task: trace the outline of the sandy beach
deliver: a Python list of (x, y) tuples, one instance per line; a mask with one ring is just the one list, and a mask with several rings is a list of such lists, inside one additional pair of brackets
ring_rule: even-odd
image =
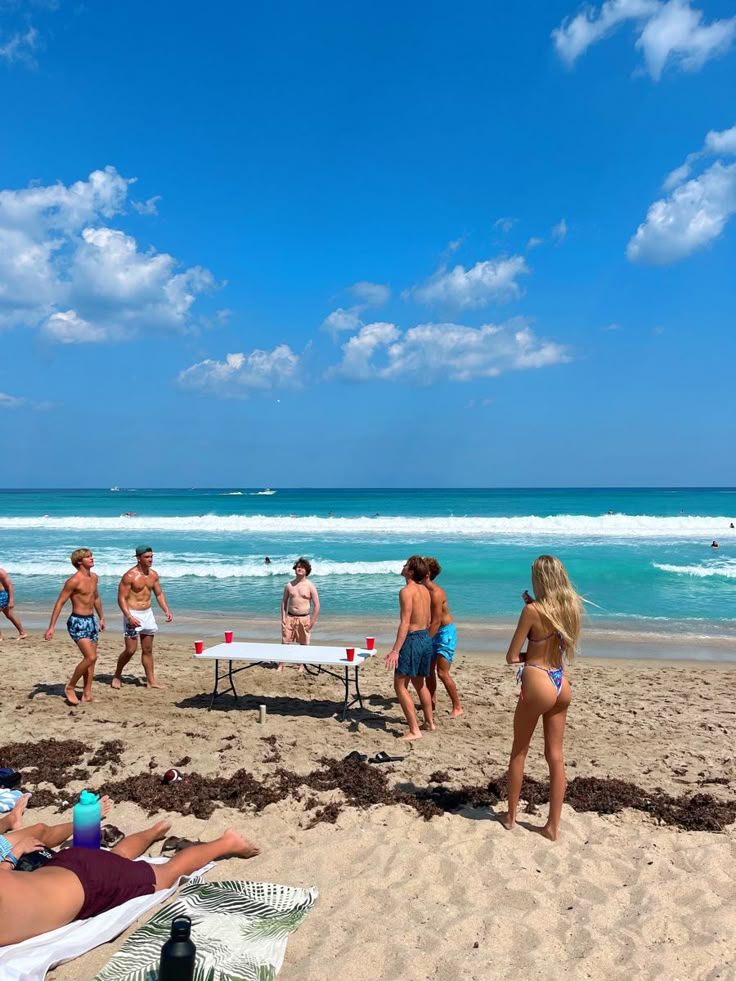
[[(553, 845), (532, 832), (547, 811), (543, 803), (509, 834), (493, 816), (504, 807), (490, 792), (505, 772), (516, 693), (513, 673), (501, 654), (459, 654), (454, 672), (466, 715), (451, 721), (445, 692), (440, 689), (436, 732), (411, 745), (397, 739), (406, 729), (380, 655), (360, 671), (366, 709), (339, 721), (339, 681), (256, 667), (239, 676), (240, 704), (226, 696), (208, 713), (212, 668), (192, 660), (192, 637), (162, 633), (155, 643), (161, 691), (144, 689), (139, 660), (132, 661), (121, 693), (108, 687), (121, 640), (114, 621), (101, 641), (94, 703), (71, 710), (60, 697), (77, 655), (63, 629), (47, 644), (38, 633), (19, 643), (7, 631), (1, 649), (5, 671), (2, 764), (13, 765), (12, 753), (39, 761), (40, 770), (24, 769), (25, 787), (36, 792), (37, 801), (74, 800), (83, 787), (108, 790), (116, 802), (109, 820), (125, 832), (170, 815), (176, 835), (213, 837), (232, 824), (261, 846), (261, 856), (248, 862), (224, 861), (209, 875), (213, 878), (246, 878), (319, 888), (319, 903), (290, 941), (281, 977), (318, 980), (335, 968), (356, 979), (623, 978), (735, 978), (736, 825), (709, 831), (735, 812), (703, 802), (663, 806), (661, 800), (707, 794), (726, 805), (736, 797), (734, 665), (580, 658), (569, 671), (574, 693), (566, 740), (568, 775), (578, 808), (590, 799), (597, 810), (563, 809), (563, 840)], [(121, 944), (125, 936), (51, 972), (53, 979), (89, 979)], [(405, 758), (395, 763), (332, 765), (354, 750), (372, 756), (381, 751)], [(54, 749), (32, 746), (43, 739), (80, 741), (49, 773)], [(638, 806), (611, 813), (622, 790), (617, 784), (584, 784), (589, 777), (631, 782), (627, 799)], [(528, 762), (528, 776), (544, 782), (546, 771), (538, 732)], [(250, 772), (260, 791), (234, 799), (233, 784)], [(161, 774), (177, 764), (190, 782), (162, 786)], [(36, 820), (59, 820), (56, 806), (48, 802), (29, 811)], [(463, 789), (459, 810), (445, 810), (450, 791)], [(88, 766), (88, 758), (105, 743), (104, 759)], [(258, 723), (258, 705), (268, 706), (265, 726)], [(133, 803), (130, 789), (136, 776), (140, 803)], [(361, 623), (342, 642), (355, 642)]]

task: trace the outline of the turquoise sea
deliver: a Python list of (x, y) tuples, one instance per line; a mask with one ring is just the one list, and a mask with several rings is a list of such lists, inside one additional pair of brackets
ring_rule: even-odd
[(14, 578), (20, 615), (25, 605), (49, 607), (72, 568), (67, 557), (75, 547), (93, 548), (104, 604), (113, 612), (118, 578), (132, 563), (136, 543), (150, 543), (172, 610), (206, 615), (274, 616), (295, 557), (308, 556), (326, 617), (395, 617), (402, 560), (414, 552), (435, 555), (443, 567), (442, 580), (457, 618), (482, 622), (512, 621), (518, 613), (521, 591), (529, 585), (529, 565), (538, 554), (548, 551), (561, 557), (588, 605), (591, 626), (632, 635), (682, 636), (727, 642), (725, 657), (736, 656), (736, 529), (736, 489), (399, 489), (230, 489), (178, 489), (28, 490), (0, 491), (0, 563)]

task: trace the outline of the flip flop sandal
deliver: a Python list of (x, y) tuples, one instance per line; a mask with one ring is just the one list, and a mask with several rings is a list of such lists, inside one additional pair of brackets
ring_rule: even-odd
[(105, 825), (101, 833), (101, 846), (107, 849), (110, 849), (116, 846), (125, 836), (123, 832), (120, 829), (113, 825)]
[(367, 754), (361, 753), (357, 751), (353, 751), (345, 757), (343, 761), (348, 762), (366, 762), (368, 758)]
[(367, 761), (370, 763), (375, 764), (399, 762), (404, 760), (405, 756), (392, 756), (382, 751)]
[(203, 843), (198, 839), (192, 839), (182, 838), (175, 836), (171, 836), (163, 842), (161, 850), (161, 855), (166, 851), (177, 853), (186, 848)]

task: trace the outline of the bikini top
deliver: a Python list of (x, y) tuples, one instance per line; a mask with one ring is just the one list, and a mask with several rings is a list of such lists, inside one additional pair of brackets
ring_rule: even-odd
[(543, 643), (555, 637), (558, 639), (559, 652), (561, 661), (565, 653), (565, 641), (560, 631), (554, 631), (542, 638), (536, 638), (527, 637), (527, 643)]

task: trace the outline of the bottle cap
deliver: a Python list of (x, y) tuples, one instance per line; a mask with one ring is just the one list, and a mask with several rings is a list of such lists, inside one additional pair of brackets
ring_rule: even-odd
[(185, 939), (189, 938), (192, 924), (190, 917), (183, 915), (181, 915), (174, 918), (172, 922), (171, 933), (172, 938), (179, 939)]
[(99, 796), (88, 790), (83, 790), (80, 795), (79, 802), (84, 805), (94, 804), (99, 802)]

